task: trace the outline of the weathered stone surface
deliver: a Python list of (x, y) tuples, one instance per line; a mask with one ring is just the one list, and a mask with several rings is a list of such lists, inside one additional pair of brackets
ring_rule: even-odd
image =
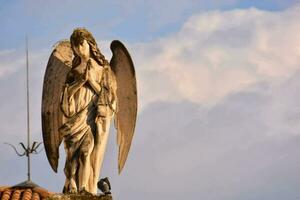
[(112, 196), (110, 195), (102, 195), (98, 196), (94, 195), (90, 195), (74, 194), (56, 194), (51, 196), (45, 199), (48, 200), (112, 200)]
[(127, 159), (135, 129), (137, 113), (137, 91), (135, 69), (131, 58), (125, 46), (119, 41), (113, 41), (111, 45), (113, 56), (110, 62), (101, 53), (92, 34), (84, 28), (77, 28), (73, 32), (70, 38), (70, 42), (66, 41), (59, 42), (55, 47), (49, 59), (44, 78), (42, 101), (42, 128), (44, 145), (48, 160), (53, 170), (57, 172), (59, 153), (59, 147), (63, 140), (66, 153), (66, 164), (64, 170), (66, 177), (65, 183), (63, 191), (69, 193), (75, 193), (83, 190), (96, 195), (97, 193), (97, 184), (99, 179), (109, 134), (110, 122), (115, 117), (119, 150), (118, 161), (118, 170), (120, 174)]

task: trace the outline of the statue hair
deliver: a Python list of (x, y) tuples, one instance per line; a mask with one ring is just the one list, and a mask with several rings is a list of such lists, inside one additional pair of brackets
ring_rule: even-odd
[(109, 63), (105, 58), (104, 56), (100, 51), (94, 38), (90, 32), (87, 29), (83, 28), (76, 28), (73, 32), (70, 38), (71, 45), (73, 52), (75, 56), (72, 62), (72, 67), (75, 67), (80, 64), (80, 57), (75, 53), (74, 48), (83, 42), (83, 40), (86, 40), (88, 43), (90, 47), (90, 49), (91, 57), (101, 66), (109, 65)]

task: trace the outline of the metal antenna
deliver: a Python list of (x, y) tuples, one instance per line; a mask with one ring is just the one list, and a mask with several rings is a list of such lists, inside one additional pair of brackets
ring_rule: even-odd
[[(29, 100), (29, 64), (28, 47), (28, 37), (26, 37), (26, 78), (27, 96), (27, 150), (30, 149), (30, 120), (29, 107), (30, 109)], [(29, 152), (27, 156), (28, 162), (27, 161), (28, 166), (28, 170), (27, 173), (28, 177), (28, 181), (32, 180), (31, 179), (30, 174), (30, 154)]]
[(26, 78), (27, 96), (27, 148), (23, 143), (19, 143), (22, 147), (24, 151), (23, 153), (19, 153), (14, 145), (7, 143), (5, 143), (13, 148), (18, 156), (26, 156), (27, 158), (27, 177), (28, 181), (31, 181), (30, 166), (30, 154), (36, 154), (40, 153), (42, 149), (39, 151), (37, 151), (38, 147), (42, 144), (42, 142), (38, 143), (39, 142), (33, 142), (32, 146), (30, 148), (30, 113), (29, 94), (29, 62), (28, 43), (28, 39), (26, 36)]

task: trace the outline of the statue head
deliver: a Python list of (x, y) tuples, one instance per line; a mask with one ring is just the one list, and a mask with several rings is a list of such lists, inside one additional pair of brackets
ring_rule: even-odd
[(105, 58), (101, 53), (97, 45), (96, 41), (92, 35), (87, 29), (83, 28), (76, 28), (73, 32), (70, 38), (71, 45), (73, 52), (75, 56), (73, 60), (73, 67), (74, 67), (80, 64), (80, 54), (79, 56), (77, 51), (76, 53), (76, 48), (77, 48), (81, 45), (83, 45), (85, 41), (86, 41), (89, 46), (90, 53), (90, 57), (92, 57), (99, 65), (103, 66), (108, 64), (108, 62)]
[(87, 61), (90, 57), (90, 46), (87, 41), (87, 40), (84, 39), (82, 42), (77, 45), (73, 45), (72, 47), (74, 54), (75, 54), (81, 58), (82, 59), (83, 59)]

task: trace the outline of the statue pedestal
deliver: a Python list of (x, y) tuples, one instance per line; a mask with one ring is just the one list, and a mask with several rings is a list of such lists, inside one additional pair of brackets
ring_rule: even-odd
[(112, 200), (112, 196), (110, 195), (98, 195), (100, 196), (94, 195), (78, 194), (56, 194), (47, 198), (46, 200)]

